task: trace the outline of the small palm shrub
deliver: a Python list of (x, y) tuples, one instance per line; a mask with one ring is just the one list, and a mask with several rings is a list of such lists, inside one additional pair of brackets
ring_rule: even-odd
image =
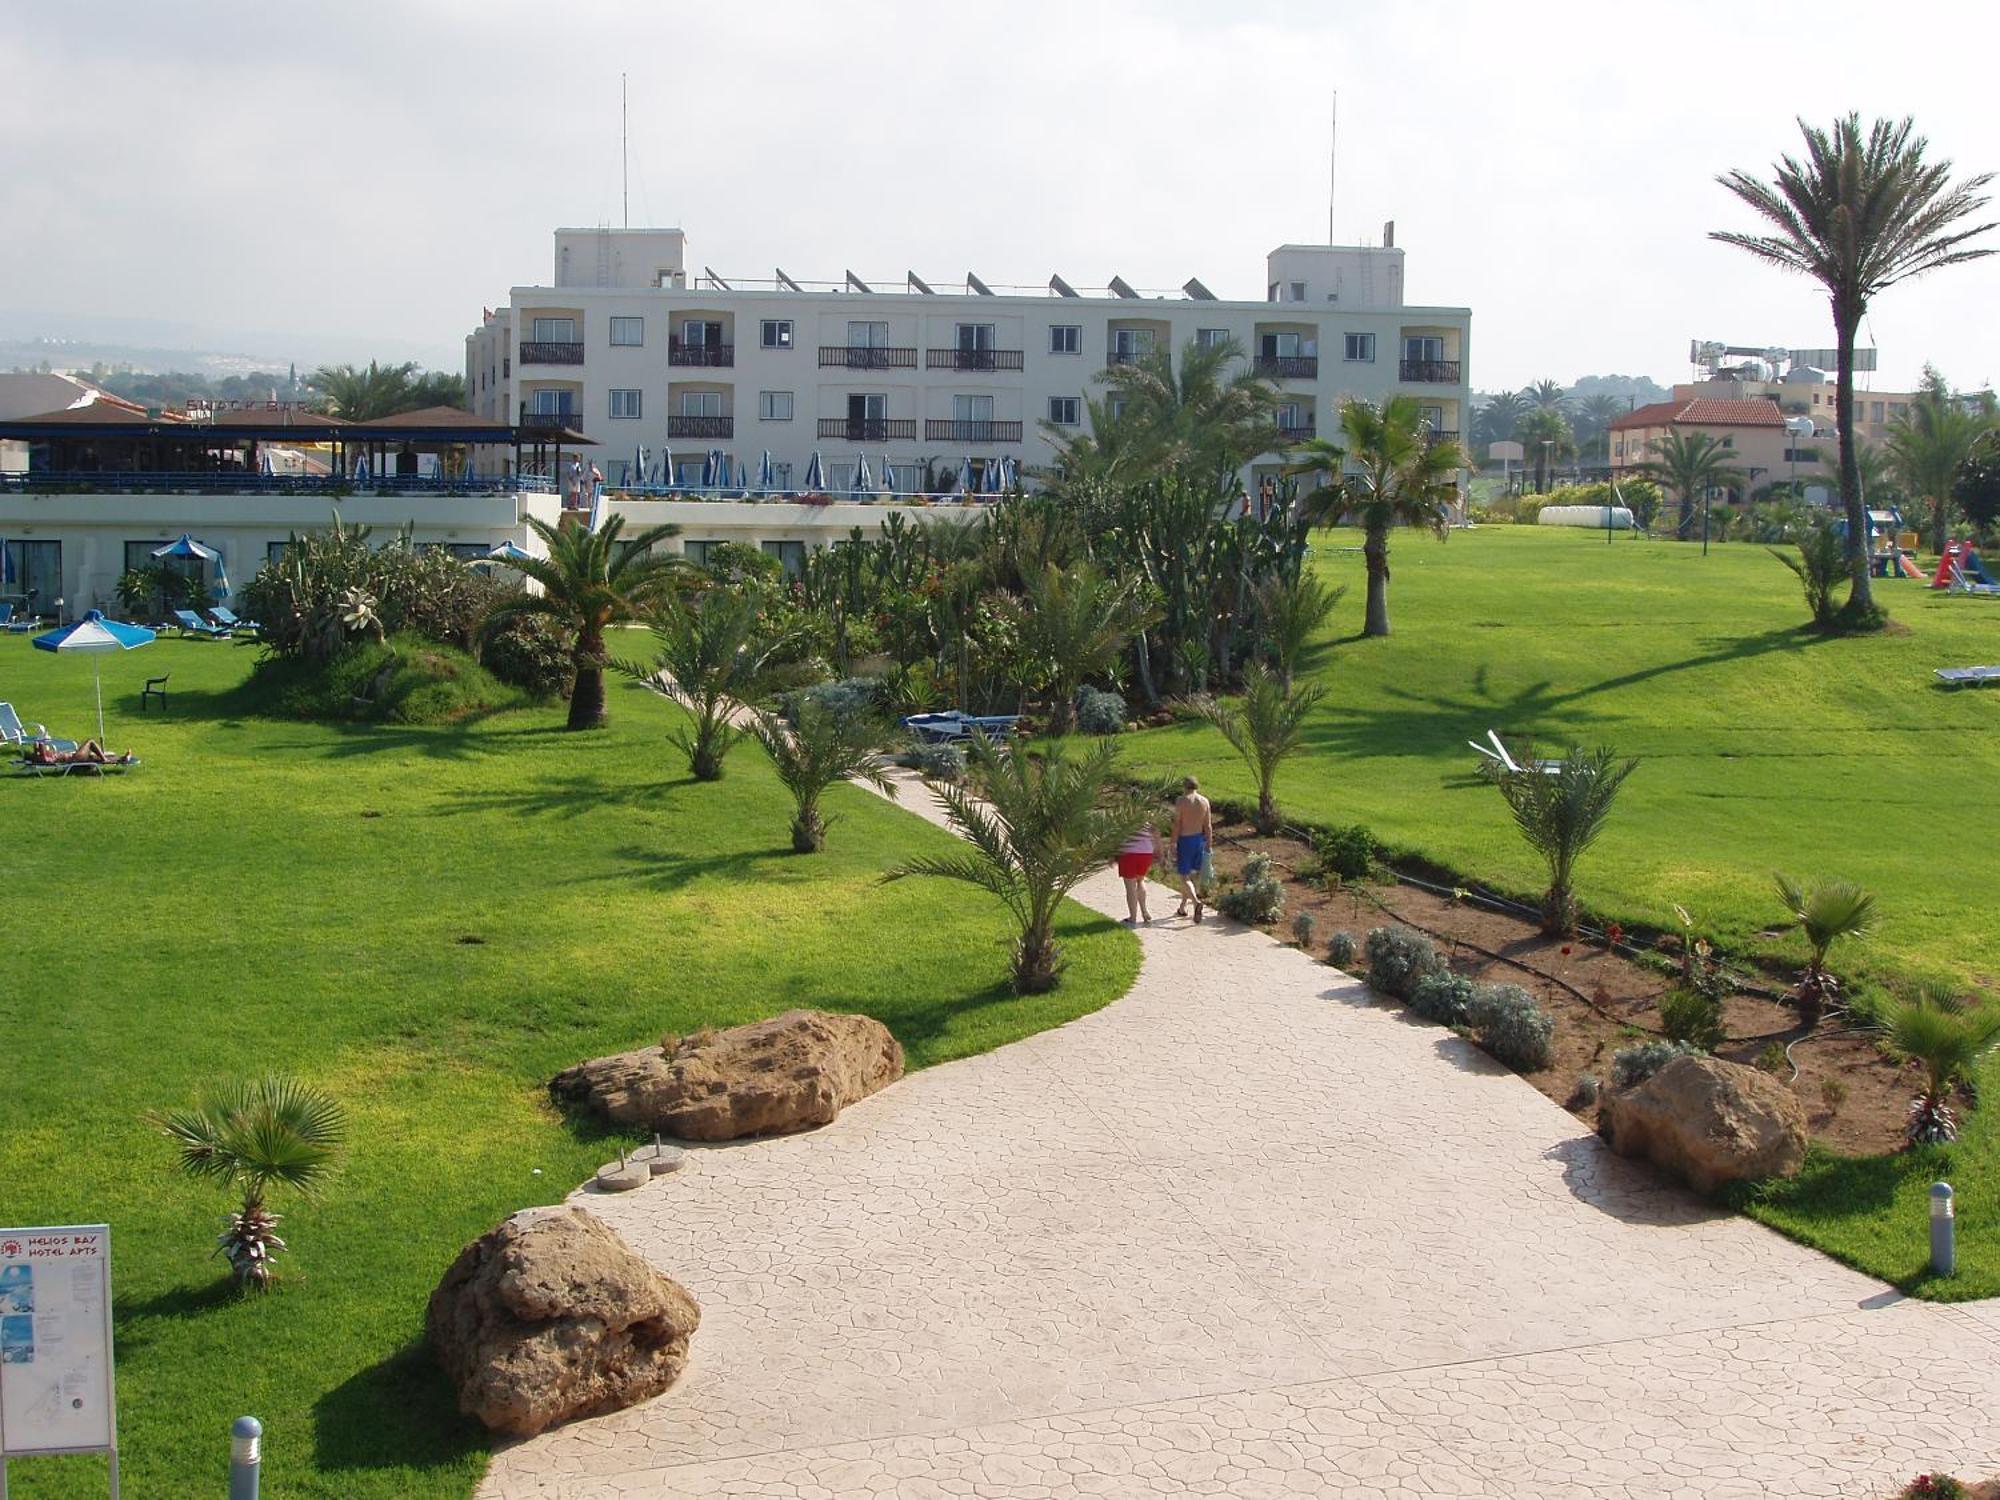
[(1410, 1009), (1426, 1019), (1447, 1026), (1466, 1025), (1475, 987), (1473, 982), (1462, 976), (1447, 971), (1424, 975), (1415, 985), (1408, 1002)]
[(1365, 826), (1353, 825), (1348, 827), (1319, 830), (1314, 835), (1314, 847), (1323, 872), (1350, 881), (1367, 880), (1377, 872), (1377, 844), (1372, 834)]
[(1949, 988), (1932, 987), (1891, 1007), (1885, 1018), (1886, 1046), (1896, 1058), (1919, 1064), (1925, 1075), (1920, 1094), (1911, 1104), (1906, 1129), (1906, 1141), (1912, 1145), (1955, 1141), (1959, 1128), (1949, 1100), (1954, 1087), (1970, 1082), (1975, 1064), (2000, 1040), (2000, 1006), (1970, 1004)]
[(1367, 966), (1367, 983), (1379, 993), (1406, 1002), (1411, 999), (1419, 982), (1427, 975), (1448, 973), (1448, 963), (1427, 937), (1409, 928), (1374, 928), (1367, 934), (1364, 950)]
[(1273, 871), (1271, 856), (1259, 853), (1250, 855), (1245, 863), (1240, 883), (1222, 892), (1216, 902), (1218, 910), (1231, 919), (1251, 925), (1265, 924), (1277, 921), (1282, 914), (1284, 894), (1282, 885)]
[(1827, 958), (1834, 944), (1843, 937), (1865, 935), (1873, 924), (1875, 896), (1852, 882), (1829, 882), (1815, 887), (1808, 893), (1799, 883), (1780, 873), (1773, 877), (1780, 899), (1808, 942), (1809, 959), (1790, 995), (1806, 1024), (1815, 1024), (1829, 1007), (1838, 1002), (1840, 983), (1827, 968)]
[(1699, 1049), (1682, 1042), (1651, 1040), (1635, 1046), (1618, 1050), (1613, 1056), (1611, 1084), (1616, 1089), (1622, 1090), (1635, 1087), (1649, 1079), (1669, 1062), (1679, 1056), (1701, 1055)]
[(1658, 1005), (1662, 1031), (1669, 1040), (1684, 1044), (1699, 1052), (1712, 1052), (1723, 1040), (1722, 1008), (1721, 997), (1677, 984), (1660, 997)]
[(1111, 735), (1123, 732), (1127, 723), (1127, 705), (1124, 698), (1116, 692), (1102, 691), (1086, 686), (1080, 690), (1076, 710), (1076, 725), (1080, 732), (1092, 735)]
[(1348, 968), (1352, 963), (1357, 950), (1356, 940), (1351, 932), (1342, 930), (1334, 932), (1328, 941), (1327, 950), (1328, 960), (1333, 966), (1344, 969)]
[(845, 713), (821, 700), (808, 697), (798, 703), (790, 726), (777, 714), (759, 711), (751, 718), (750, 731), (770, 759), (780, 782), (794, 798), (795, 810), (791, 830), (793, 852), (802, 854), (822, 851), (831, 819), (822, 812), (819, 801), (832, 786), (845, 781), (863, 781), (894, 796), (895, 790), (877, 758), (885, 733), (879, 721), (866, 713)]
[(1569, 934), (1575, 930), (1577, 907), (1573, 888), (1576, 862), (1600, 834), (1620, 786), (1638, 764), (1636, 759), (1617, 764), (1613, 752), (1606, 748), (1590, 754), (1576, 748), (1549, 774), (1533, 767), (1514, 772), (1487, 762), (1488, 772), (1508, 804), (1523, 838), (1547, 863), (1550, 883), (1541, 901), (1542, 930), (1550, 936)]
[(1275, 777), (1281, 764), (1304, 747), (1304, 723), (1324, 693), (1318, 685), (1290, 691), (1261, 663), (1255, 663), (1245, 672), (1242, 698), (1230, 706), (1211, 700), (1203, 704), (1203, 717), (1220, 732), (1245, 763), (1258, 785), (1258, 801), (1252, 821), (1258, 832), (1268, 836), (1278, 829), (1279, 813), (1274, 794)]
[(1849, 576), (1844, 536), (1834, 519), (1827, 515), (1816, 515), (1795, 530), (1797, 555), (1775, 551), (1771, 554), (1799, 578), (1815, 628), (1828, 629), (1834, 624), (1838, 611), (1833, 595)]
[(1479, 1042), (1494, 1057), (1519, 1072), (1535, 1071), (1550, 1066), (1554, 1060), (1553, 1038), (1554, 1018), (1540, 1008), (1525, 990), (1511, 984), (1477, 985), (1469, 1003), (1467, 1020)]
[(1294, 940), (1299, 948), (1309, 951), (1313, 948), (1317, 927), (1317, 915), (1309, 911), (1298, 912), (1293, 918), (1291, 928)]

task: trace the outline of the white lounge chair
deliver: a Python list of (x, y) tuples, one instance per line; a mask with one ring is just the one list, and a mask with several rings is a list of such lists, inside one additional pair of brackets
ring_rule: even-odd
[(51, 736), (44, 725), (38, 723), (31, 726), (35, 733), (30, 734), (11, 702), (0, 701), (0, 744), (24, 750), (28, 746), (45, 740), (55, 745), (58, 750), (71, 751), (77, 748), (77, 742)]
[(1546, 774), (1557, 774), (1562, 764), (1562, 760), (1536, 759), (1525, 767), (1515, 762), (1508, 750), (1495, 731), (1488, 730), (1487, 737), (1493, 748), (1489, 749), (1475, 741), (1468, 741), (1469, 746), (1487, 761), (1511, 773), (1519, 774), (1530, 771)]
[(1936, 669), (1935, 674), (1946, 685), (1956, 687), (1971, 685), (1981, 685), (1992, 682), (2000, 682), (2000, 666), (1989, 665), (1958, 668)]

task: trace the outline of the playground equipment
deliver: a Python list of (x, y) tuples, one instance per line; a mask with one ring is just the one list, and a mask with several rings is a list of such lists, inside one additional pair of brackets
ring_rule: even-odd
[(1955, 540), (1947, 543), (1931, 583), (1932, 588), (1975, 594), (2000, 595), (2000, 584), (1986, 571), (1972, 542)]

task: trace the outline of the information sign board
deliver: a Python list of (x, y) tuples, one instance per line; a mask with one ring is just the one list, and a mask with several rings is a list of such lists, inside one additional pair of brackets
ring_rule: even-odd
[(8, 1458), (50, 1454), (105, 1452), (113, 1454), (114, 1494), (116, 1483), (114, 1385), (108, 1229), (106, 1225), (0, 1228), (0, 1470)]

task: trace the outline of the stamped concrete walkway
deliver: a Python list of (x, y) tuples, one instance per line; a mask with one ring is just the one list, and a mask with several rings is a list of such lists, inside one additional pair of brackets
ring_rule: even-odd
[[(499, 1451), (481, 1494), (489, 1500), (748, 1496), (830, 1500), (858, 1497), (1282, 1496), (1885, 1496), (1922, 1468), (2000, 1474), (2000, 1302), (1949, 1308), (1915, 1302), (1743, 1219), (1717, 1213), (1606, 1152), (1570, 1116), (1451, 1035), (1372, 1002), (1362, 986), (1260, 934), (1213, 922), (1142, 930), (1145, 964), (1131, 993), (1102, 1012), (987, 1055), (917, 1073), (811, 1134), (692, 1152), (687, 1170), (624, 1197), (579, 1196), (698, 1297), (704, 1313), (687, 1375), (659, 1401)], [(1085, 902), (1123, 914), (1115, 878), (1086, 884)]]

